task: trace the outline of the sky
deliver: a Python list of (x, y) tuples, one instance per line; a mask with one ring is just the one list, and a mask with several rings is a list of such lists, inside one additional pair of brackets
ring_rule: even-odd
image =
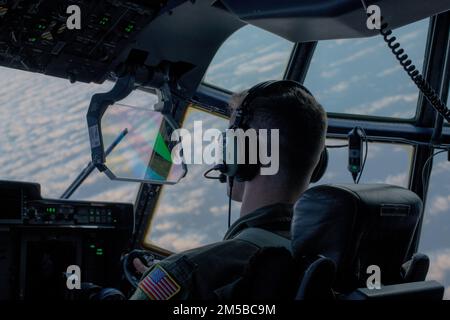
[[(57, 198), (91, 159), (85, 117), (90, 98), (94, 93), (108, 91), (113, 84), (71, 84), (65, 80), (0, 67), (0, 179), (39, 182), (44, 196)], [(324, 41), (319, 44), (305, 82), (328, 112), (334, 112), (405, 118), (413, 117), (416, 109), (417, 91), (398, 66), (392, 55), (379, 38)], [(200, 165), (188, 165), (188, 175), (177, 185), (164, 187), (154, 218), (144, 241), (175, 251), (180, 251), (221, 240), (227, 228), (227, 202), (225, 186), (215, 181), (206, 180), (201, 176), (208, 166)], [(216, 56), (204, 80), (232, 91), (238, 91), (264, 80), (282, 78), (293, 44), (252, 27), (246, 27), (230, 37)], [(450, 298), (450, 187), (450, 165), (445, 154), (435, 158), (420, 247), (420, 251), (429, 255), (431, 259), (429, 278), (440, 281), (447, 286), (447, 298)], [(411, 147), (393, 144), (370, 144), (368, 157), (361, 183), (385, 183), (407, 186), (412, 152)], [(139, 184), (112, 181), (96, 170), (74, 195), (73, 199), (134, 202)], [(422, 64), (428, 21), (422, 21), (396, 31), (402, 44), (420, 69)], [(346, 169), (347, 149), (331, 149), (330, 167), (320, 183), (352, 183), (351, 177)], [(224, 129), (227, 121), (193, 109), (185, 121), (185, 127), (191, 126), (194, 120), (203, 120), (205, 128)], [(148, 107), (154, 103), (154, 98), (141, 92), (137, 92), (121, 104)], [(232, 220), (238, 219), (239, 205), (234, 203), (232, 209)], [(328, 140), (327, 144), (338, 144), (343, 142)]]

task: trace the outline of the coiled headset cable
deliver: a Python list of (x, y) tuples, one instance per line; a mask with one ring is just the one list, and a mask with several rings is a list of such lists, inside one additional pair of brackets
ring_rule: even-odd
[[(383, 17), (381, 17), (381, 22), (380, 29), (378, 30), (383, 39), (392, 52), (399, 63), (410, 78), (432, 106), (449, 124), (450, 122), (450, 110), (443, 102), (435, 91), (428, 82), (418, 70), (399, 43), (396, 37), (392, 35), (393, 33), (389, 27), (387, 22), (383, 22)], [(366, 13), (370, 18), (370, 15), (367, 11), (367, 6), (364, 0), (361, 0)]]

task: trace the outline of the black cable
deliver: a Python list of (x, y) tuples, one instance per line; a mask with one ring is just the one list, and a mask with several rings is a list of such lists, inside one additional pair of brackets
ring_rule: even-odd
[(222, 165), (217, 165), (210, 169), (209, 169), (203, 173), (203, 177), (207, 179), (214, 180), (219, 180), (220, 183), (225, 183), (226, 181), (226, 176), (222, 173), (221, 173), (217, 176), (210, 176), (209, 173), (213, 171), (221, 171), (222, 167)]
[(214, 167), (210, 169), (208, 169), (208, 170), (204, 172), (203, 177), (207, 179), (218, 180), (220, 179), (219, 176), (209, 176), (208, 174), (213, 171), (216, 171), (217, 169), (218, 168)]
[[(404, 49), (400, 47), (400, 43), (395, 41), (398, 39), (392, 35), (392, 30), (388, 28), (388, 23), (384, 22), (380, 27), (379, 32), (385, 42), (408, 75), (436, 111), (450, 124), (450, 110), (442, 101), (439, 96), (423, 76), (416, 68), (416, 67), (408, 57)], [(369, 17), (372, 15), (367, 11), (367, 7), (365, 0), (361, 0), (363, 8), (367, 16)], [(381, 23), (385, 18), (380, 17)]]
[(234, 180), (234, 177), (229, 177), (229, 194), (228, 211), (228, 229), (230, 228), (231, 224), (231, 206), (232, 196)]
[(222, 167), (223, 166), (219, 164), (204, 172), (203, 176), (205, 177), (203, 178), (214, 180), (220, 180), (222, 182), (223, 178), (223, 174), (221, 174), (218, 176), (212, 176), (208, 175), (210, 172), (215, 171), (220, 171)]
[(363, 138), (365, 142), (365, 149), (363, 162), (361, 168), (361, 170), (355, 183), (358, 185), (364, 170), (367, 158), (368, 152), (368, 139), (365, 131), (362, 127), (358, 127), (356, 128), (362, 131), (364, 137)]
[(427, 191), (429, 184), (429, 178), (426, 182), (425, 179), (425, 170), (428, 170), (428, 175), (429, 174), (431, 174), (430, 169), (431, 171), (431, 167), (428, 169), (427, 168), (431, 160), (437, 155), (441, 153), (449, 151), (449, 149), (443, 149), (445, 150), (441, 150), (434, 153), (426, 160), (422, 169), (422, 181), (423, 193), (424, 197)]
[[(389, 27), (388, 23), (384, 22), (380, 27), (379, 32), (385, 42), (391, 50), (395, 57), (411, 79), (436, 111), (450, 124), (450, 110), (443, 102), (428, 82), (416, 68), (416, 67), (408, 57), (403, 48), (401, 48), (400, 43), (395, 41), (398, 39), (392, 35), (392, 31)], [(362, 0), (363, 7), (368, 17), (372, 16), (367, 11), (367, 7), (364, 0)], [(384, 18), (380, 17), (382, 23)]]

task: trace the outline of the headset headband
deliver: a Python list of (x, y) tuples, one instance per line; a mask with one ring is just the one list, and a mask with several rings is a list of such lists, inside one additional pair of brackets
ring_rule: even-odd
[(291, 80), (268, 80), (270, 81), (265, 81), (258, 84), (249, 89), (247, 94), (242, 102), (238, 108), (237, 107), (235, 118), (233, 122), (230, 127), (234, 129), (241, 128), (242, 124), (248, 122), (249, 107), (253, 100), (262, 95), (263, 91), (267, 89), (276, 84), (277, 85), (283, 84), (284, 86), (295, 87), (300, 88), (313, 97), (312, 93), (304, 86), (298, 82)]

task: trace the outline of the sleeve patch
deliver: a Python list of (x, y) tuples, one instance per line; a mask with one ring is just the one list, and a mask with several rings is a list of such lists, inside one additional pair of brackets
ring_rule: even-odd
[(147, 296), (151, 300), (169, 300), (179, 292), (181, 288), (179, 284), (160, 266), (156, 265), (148, 275), (139, 283), (139, 287)]

